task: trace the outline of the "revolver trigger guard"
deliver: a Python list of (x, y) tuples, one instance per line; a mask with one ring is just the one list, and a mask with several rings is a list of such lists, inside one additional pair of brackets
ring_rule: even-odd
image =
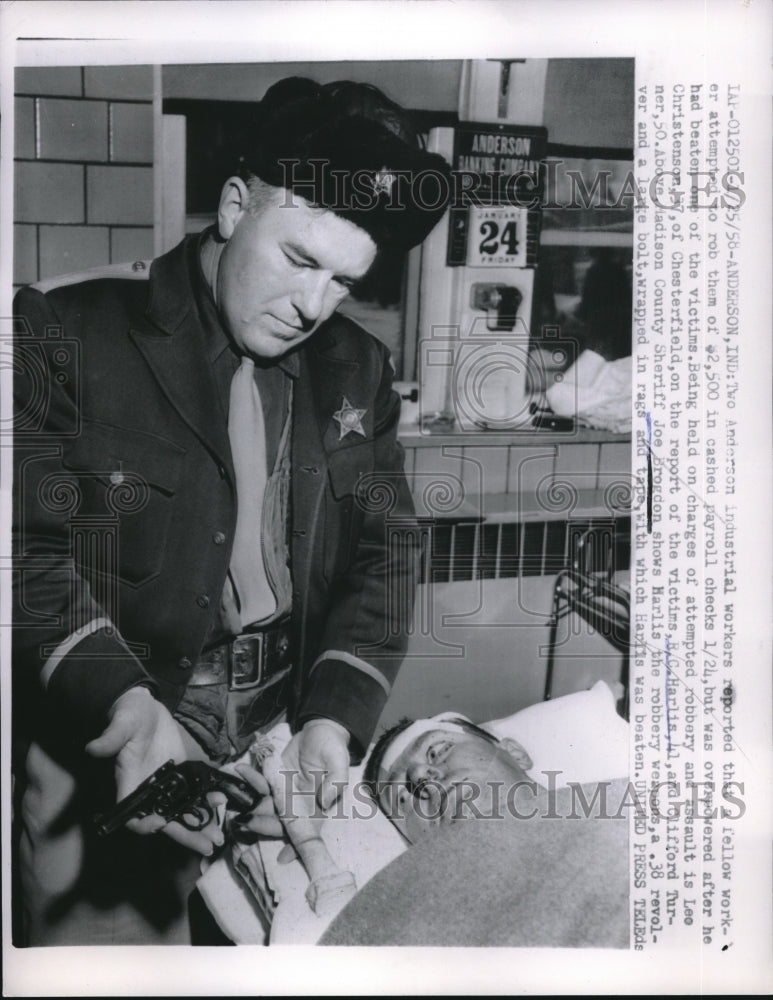
[(204, 828), (212, 819), (214, 815), (213, 809), (209, 805), (202, 804), (195, 805), (188, 809), (178, 817), (178, 821), (187, 829), (191, 831), (196, 832)]

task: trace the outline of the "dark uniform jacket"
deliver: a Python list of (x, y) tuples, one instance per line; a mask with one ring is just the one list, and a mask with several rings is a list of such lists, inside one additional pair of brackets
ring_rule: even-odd
[[(217, 610), (228, 567), (236, 513), (234, 478), (226, 421), (205, 356), (204, 332), (196, 309), (185, 243), (151, 263), (108, 269), (88, 280), (60, 280), (22, 290), (16, 298), (15, 574), (14, 667), (18, 711), (32, 726), (39, 716), (40, 674), (47, 683), (45, 701), (79, 742), (100, 733), (113, 700), (130, 686), (146, 682), (172, 711), (181, 697)], [(396, 438), (399, 409), (386, 348), (351, 321), (335, 314), (299, 350), (299, 372), (293, 398), (289, 543), (293, 584), (292, 635), (295, 723), (317, 716), (334, 719), (351, 731), (355, 758), (367, 746), (404, 652), (405, 634), (413, 599), (415, 564), (411, 498), (403, 473), (403, 451)], [(363, 436), (353, 431), (342, 437), (334, 416), (345, 400), (362, 413)], [(92, 621), (102, 626), (76, 643), (70, 638)]]

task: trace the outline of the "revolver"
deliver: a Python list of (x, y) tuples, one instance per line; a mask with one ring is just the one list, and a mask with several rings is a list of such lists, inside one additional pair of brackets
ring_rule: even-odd
[(204, 798), (209, 791), (224, 792), (229, 807), (243, 813), (251, 811), (261, 798), (260, 794), (242, 780), (202, 761), (185, 761), (179, 764), (170, 759), (139, 785), (136, 789), (105, 813), (95, 816), (94, 821), (97, 833), (102, 836), (111, 833), (133, 818), (140, 818), (156, 813), (167, 821), (176, 820), (191, 831), (201, 830), (213, 817), (214, 811)]

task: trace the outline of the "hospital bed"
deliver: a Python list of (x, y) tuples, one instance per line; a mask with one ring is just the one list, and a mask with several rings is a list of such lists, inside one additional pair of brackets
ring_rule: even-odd
[[(235, 845), (210, 867), (198, 884), (202, 896), (226, 936), (240, 944), (317, 944), (335, 919), (346, 928), (346, 913), (363, 888), (380, 873), (395, 870), (399, 878), (400, 857), (410, 849), (388, 819), (366, 798), (360, 785), (362, 768), (352, 768), (350, 785), (331, 817), (324, 822), (320, 833), (331, 858), (342, 872), (350, 872), (357, 891), (343, 894), (338, 903), (315, 913), (309, 901), (310, 877), (298, 859), (284, 865), (277, 860), (283, 845), (279, 840), (262, 839), (250, 845)], [(546, 772), (559, 772), (558, 786), (625, 777), (628, 771), (628, 726), (616, 710), (614, 693), (604, 681), (598, 681), (592, 688), (536, 704), (487, 725), (496, 735), (514, 737), (528, 749), (534, 765), (528, 775), (544, 785)], [(279, 748), (290, 737), (289, 730), (283, 724), (273, 735)], [(605, 828), (604, 833), (617, 835), (618, 831)], [(613, 921), (617, 932), (620, 919)]]
[(546, 669), (544, 699), (548, 700), (553, 697), (553, 683), (559, 644), (559, 633), (562, 622), (573, 616), (586, 623), (594, 633), (609, 644), (612, 650), (621, 653), (619, 687), (620, 694), (618, 706), (621, 716), (628, 717), (629, 660), (628, 655), (630, 644), (630, 573), (616, 569), (612, 546), (599, 546), (592, 531), (586, 531), (577, 538), (572, 557), (572, 563), (557, 575), (554, 585)]

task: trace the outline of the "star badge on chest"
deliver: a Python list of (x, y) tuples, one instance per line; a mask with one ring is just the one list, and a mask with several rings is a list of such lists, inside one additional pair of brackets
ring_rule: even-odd
[(333, 420), (337, 422), (339, 426), (339, 441), (343, 439), (349, 433), (354, 432), (364, 437), (367, 436), (362, 424), (362, 417), (367, 413), (367, 409), (359, 409), (353, 406), (344, 395), (342, 402), (341, 408), (333, 414)]

